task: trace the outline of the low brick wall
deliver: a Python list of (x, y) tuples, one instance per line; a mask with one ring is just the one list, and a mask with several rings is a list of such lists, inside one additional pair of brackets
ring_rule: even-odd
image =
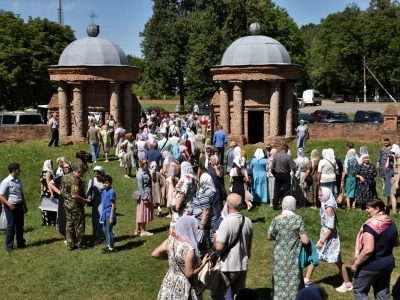
[(384, 126), (384, 124), (363, 124), (359, 123), (337, 124), (325, 124), (316, 123), (308, 125), (310, 134), (310, 140), (341, 140), (356, 141), (365, 142), (382, 141), (385, 137), (389, 137), (391, 141), (395, 143), (400, 141), (399, 133), (396, 131), (387, 130)]
[(0, 142), (11, 141), (23, 141), (32, 140), (51, 139), (51, 133), (49, 129), (48, 125), (37, 125), (27, 126), (0, 126)]

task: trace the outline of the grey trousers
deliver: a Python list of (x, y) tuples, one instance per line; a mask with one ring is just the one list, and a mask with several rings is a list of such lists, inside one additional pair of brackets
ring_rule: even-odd
[(371, 271), (359, 270), (355, 275), (353, 283), (353, 289), (354, 295), (356, 300), (368, 300), (370, 299), (368, 295), (369, 291), (372, 285), (373, 288), (375, 299), (380, 300), (390, 300), (389, 290), (390, 278), (392, 270), (380, 271)]
[(221, 276), (219, 284), (217, 289), (212, 291), (211, 292), (211, 296), (212, 300), (224, 300), (224, 296), (229, 287), (231, 287), (232, 298), (233, 300), (241, 289), (245, 288), (246, 279), (247, 275), (247, 269), (246, 271), (232, 272), (221, 272)]

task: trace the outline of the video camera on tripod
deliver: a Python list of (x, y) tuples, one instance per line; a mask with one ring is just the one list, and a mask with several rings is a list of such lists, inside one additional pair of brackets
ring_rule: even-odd
[(87, 163), (93, 163), (92, 156), (91, 154), (86, 152), (87, 151), (78, 151), (80, 152), (76, 152), (76, 158), (82, 159), (81, 160), (83, 165), (87, 166)]

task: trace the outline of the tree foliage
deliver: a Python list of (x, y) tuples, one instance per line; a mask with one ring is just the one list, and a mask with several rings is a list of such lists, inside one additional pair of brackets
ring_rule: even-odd
[(292, 58), (292, 62), (301, 64), (305, 63), (305, 53), (302, 35), (298, 27), (285, 10), (275, 5), (272, 1), (241, 0), (154, 0), (153, 14), (141, 34), (143, 38), (142, 45), (142, 52), (146, 65), (144, 71), (149, 80), (142, 86), (151, 97), (161, 97), (166, 94), (171, 95), (178, 92), (182, 105), (184, 96), (189, 102), (200, 101), (209, 101), (218, 86), (213, 82), (210, 72), (211, 67), (220, 63), (225, 50), (234, 40), (247, 35), (250, 24), (254, 22), (260, 22), (262, 29), (262, 33), (278, 40), (285, 46)]
[(0, 10), (0, 105), (4, 106), (9, 110), (13, 110), (32, 105), (36, 105), (42, 103), (48, 103), (54, 90), (52, 87), (46, 67), (57, 64), (60, 55), (67, 45), (75, 39), (73, 32), (69, 26), (63, 26), (45, 19), (29, 18), (27, 22), (11, 12)]

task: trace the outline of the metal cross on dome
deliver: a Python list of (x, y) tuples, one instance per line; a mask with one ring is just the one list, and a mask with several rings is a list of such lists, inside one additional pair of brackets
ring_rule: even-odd
[(94, 19), (99, 15), (96, 15), (93, 11), (89, 14), (87, 15), (92, 19), (92, 23), (94, 23)]

